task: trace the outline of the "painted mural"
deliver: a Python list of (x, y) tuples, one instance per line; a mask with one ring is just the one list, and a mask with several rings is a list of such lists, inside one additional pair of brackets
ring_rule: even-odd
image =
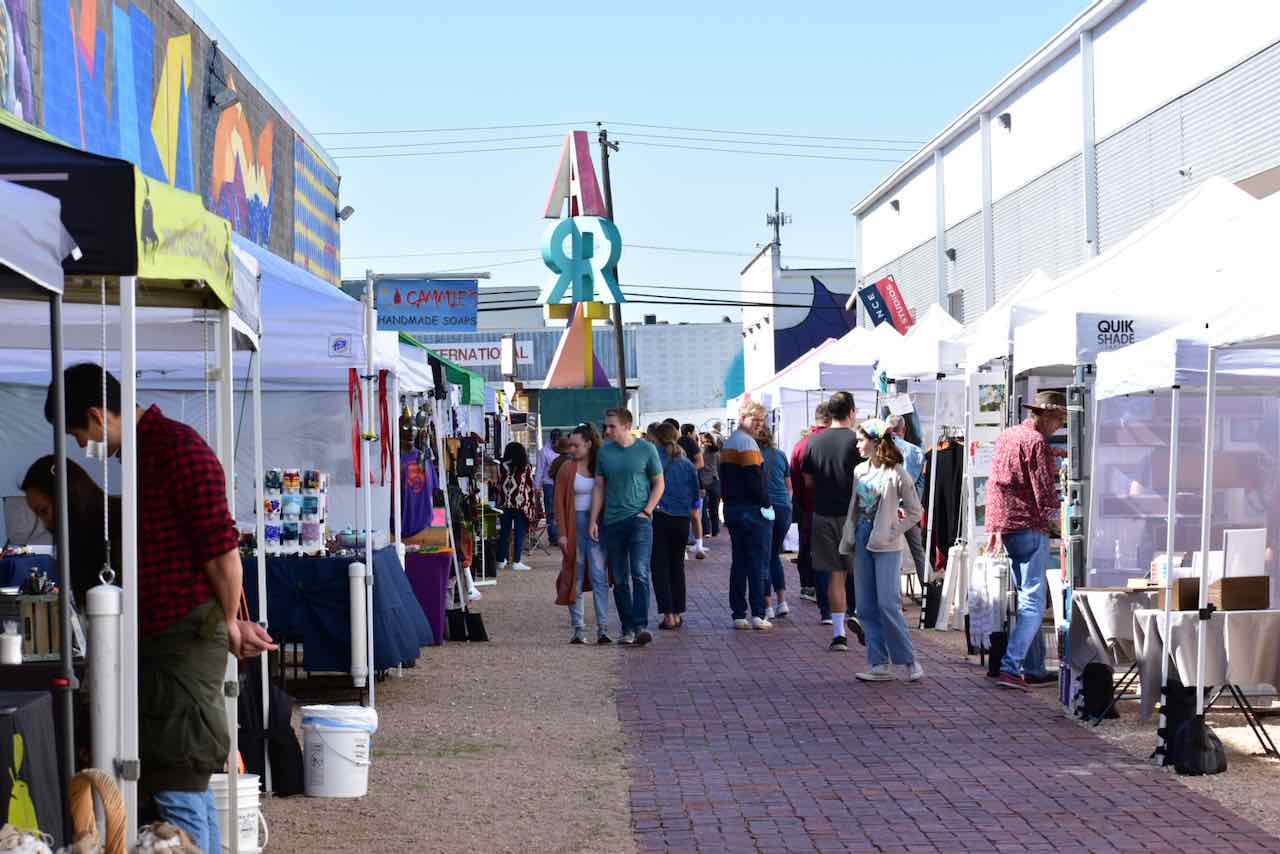
[[(207, 209), (227, 218), (238, 233), (293, 261), (301, 240), (295, 221), (299, 167), (295, 162), (295, 132), (172, 0), (0, 0), (0, 107), (83, 150), (133, 161), (151, 178), (203, 196)], [(332, 187), (333, 200), (317, 201), (305, 234), (322, 235), (319, 253), (305, 265), (314, 272), (333, 268), (335, 283), (339, 248), (336, 214), (337, 176), (314, 154), (305, 163), (308, 186)]]
[(331, 172), (301, 138), (295, 138), (294, 169), (294, 263), (338, 286), (341, 282), (338, 221), (333, 214), (339, 203), (339, 184), (337, 176)]

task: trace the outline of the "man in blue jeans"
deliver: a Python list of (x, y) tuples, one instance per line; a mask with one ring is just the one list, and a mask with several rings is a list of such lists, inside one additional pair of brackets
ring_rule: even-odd
[[(731, 562), (729, 598), (735, 629), (769, 630), (773, 626), (766, 616), (765, 591), (771, 552), (774, 513), (768, 497), (761, 450), (752, 435), (764, 425), (765, 410), (759, 402), (749, 401), (741, 407), (738, 427), (725, 443), (720, 457), (720, 476), (725, 518), (731, 541)], [(749, 604), (752, 619), (746, 618)]]
[(1057, 530), (1060, 507), (1057, 491), (1056, 462), (1047, 440), (1067, 424), (1066, 396), (1060, 392), (1046, 391), (1038, 393), (1033, 404), (1026, 405), (1032, 416), (1001, 434), (995, 445), (986, 506), (986, 528), (990, 534), (988, 553), (995, 553), (1003, 546), (1011, 560), (1018, 601), (1017, 618), (1009, 637), (998, 680), (1000, 687), (1019, 689), (1049, 681), (1044, 669), (1044, 648), (1040, 633), (1046, 607), (1048, 547), (1049, 534)]
[(607, 443), (598, 451), (590, 520), (590, 539), (602, 540), (614, 577), (614, 594), (622, 631), (620, 644), (644, 646), (654, 639), (647, 627), (650, 590), (650, 565), (653, 537), (652, 516), (664, 490), (662, 468), (656, 447), (632, 435), (633, 416), (626, 408), (607, 409), (605, 423)]

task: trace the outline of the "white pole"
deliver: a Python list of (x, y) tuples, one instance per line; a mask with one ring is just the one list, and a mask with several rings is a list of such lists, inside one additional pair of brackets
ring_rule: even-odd
[(132, 848), (137, 841), (139, 756), (138, 703), (138, 529), (137, 434), (135, 413), (137, 405), (136, 302), (136, 277), (120, 277), (121, 371), (121, 493), (122, 497), (121, 552), (123, 597), (121, 687), (122, 705), (120, 743), (122, 768), (116, 768), (126, 809), (126, 846)]
[[(1206, 404), (1204, 482), (1203, 486), (1200, 553), (1201, 557), (1198, 606), (1202, 611), (1208, 603), (1208, 567), (1211, 543), (1214, 471), (1214, 448), (1215, 442), (1214, 401), (1216, 390), (1216, 375), (1217, 353), (1211, 345), (1208, 350), (1206, 378)], [(1205, 620), (1197, 620), (1197, 672), (1196, 676), (1197, 716), (1202, 717), (1204, 713), (1205, 639)]]
[[(255, 529), (258, 605), (258, 622), (265, 631), (269, 631), (267, 599), (267, 559), (265, 541), (265, 525), (264, 450), (263, 445), (261, 348), (252, 355), (252, 392), (254, 435)], [(268, 656), (264, 654), (261, 661), (260, 677), (263, 707), (263, 721), (264, 733), (269, 724), (270, 701)], [(264, 792), (270, 794), (273, 790), (271, 767), (268, 750), (264, 750)]]
[(458, 544), (454, 542), (453, 523), (448, 487), (447, 472), (444, 456), (444, 420), (441, 413), (444, 403), (441, 399), (432, 397), (433, 420), (436, 430), (437, 462), (438, 479), (444, 498), (447, 536), (447, 540), (452, 552), (451, 557), (455, 580), (455, 589), (459, 607), (466, 608), (466, 587), (458, 554)]
[[(926, 536), (924, 546), (926, 566), (922, 569), (926, 583), (932, 580), (933, 557), (931, 551), (931, 541), (934, 528), (934, 502), (938, 475), (939, 394), (943, 375), (939, 374), (935, 376), (935, 388), (932, 427), (932, 438), (930, 448), (933, 454), (933, 464), (931, 469), (928, 502), (926, 509)], [(923, 626), (924, 616), (925, 592), (922, 587), (921, 622)]]
[[(212, 378), (215, 382), (216, 436), (217, 452), (224, 471), (226, 499), (234, 517), (235, 497), (235, 430), (233, 384), (233, 334), (230, 309), (223, 309), (217, 313), (217, 367)], [(238, 663), (236, 657), (228, 651), (225, 678), (224, 702), (229, 738), (229, 750), (227, 772), (229, 815), (238, 816), (238, 759)], [(239, 854), (239, 834), (232, 831), (224, 845), (234, 854)]]
[(374, 351), (375, 347), (376, 323), (373, 271), (367, 271), (365, 295), (366, 371), (365, 429), (361, 444), (363, 483), (358, 484), (364, 491), (366, 587), (366, 645), (368, 661), (368, 691), (370, 708), (376, 708), (375, 663), (373, 636), (373, 591), (374, 581), (372, 480), (370, 438), (376, 434), (374, 419), (375, 408), (373, 399), (376, 392)]
[(398, 374), (393, 372), (389, 378), (390, 391), (387, 406), (389, 413), (389, 423), (394, 435), (392, 461), (392, 509), (394, 524), (394, 534), (393, 538), (402, 567), (405, 561), (405, 550), (402, 526), (402, 487), (401, 480), (399, 415), (399, 383)]
[(1181, 405), (1180, 386), (1174, 385), (1171, 392), (1171, 409), (1168, 511), (1164, 588), (1163, 643), (1165, 652), (1162, 657), (1161, 684), (1161, 727), (1165, 734), (1158, 737), (1156, 751), (1159, 765), (1166, 765), (1167, 745), (1169, 736), (1167, 711), (1169, 702), (1169, 664), (1172, 647), (1170, 635), (1170, 617), (1174, 585), (1172, 560), (1175, 546), (1175, 534), (1177, 511), (1177, 486), (1179, 474), (1180, 411)]

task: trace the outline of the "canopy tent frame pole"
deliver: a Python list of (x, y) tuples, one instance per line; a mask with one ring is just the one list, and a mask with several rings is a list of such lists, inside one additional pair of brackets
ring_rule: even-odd
[[(73, 667), (71, 619), (72, 611), (70, 584), (69, 525), (58, 525), (55, 532), (59, 586), (60, 639), (61, 651), (59, 676), (54, 681), (59, 716), (62, 722), (61, 760), (59, 770), (63, 791), (69, 791), (70, 782), (75, 773), (74, 727), (74, 693), (79, 687)], [(55, 459), (54, 473), (56, 512), (56, 519), (69, 519), (67, 487), (67, 456), (62, 295), (57, 292), (49, 295), (53, 423)], [(68, 801), (64, 806), (64, 836), (69, 839), (71, 827)]]
[(137, 405), (136, 276), (126, 276), (119, 279), (121, 374), (121, 548), (123, 616), (121, 622), (121, 728), (120, 739), (121, 755), (114, 770), (119, 781), (126, 809), (126, 846), (132, 848), (137, 842), (138, 812), (138, 781), (140, 776), (138, 687), (138, 539), (137, 420), (135, 416)]
[[(938, 476), (939, 401), (941, 384), (944, 376), (941, 372), (935, 375), (934, 402), (932, 416), (930, 451), (933, 455), (933, 465), (931, 466), (928, 503), (926, 512), (925, 567), (918, 568), (926, 582), (931, 584), (933, 577), (932, 564), (933, 566), (932, 542), (935, 518), (934, 506)], [(927, 602), (927, 592), (922, 586), (921, 597), (920, 628), (925, 626), (925, 606)]]
[(402, 493), (400, 452), (400, 430), (399, 426), (400, 410), (399, 380), (397, 374), (392, 372), (389, 377), (390, 392), (386, 404), (388, 411), (388, 424), (395, 434), (394, 438), (391, 471), (392, 493), (392, 537), (402, 568), (404, 568), (406, 556), (402, 527)]
[[(234, 509), (235, 495), (235, 427), (233, 383), (233, 364), (234, 334), (230, 309), (222, 309), (217, 312), (216, 331), (216, 368), (214, 372), (217, 454), (223, 467), (227, 504)], [(238, 816), (239, 749), (238, 738), (238, 702), (239, 692), (238, 661), (235, 655), (228, 650), (225, 680), (223, 691), (229, 738), (227, 769), (229, 815)], [(227, 843), (232, 854), (239, 854), (239, 833), (230, 833)]]
[[(255, 503), (255, 529), (258, 611), (258, 623), (265, 632), (269, 632), (267, 596), (267, 558), (265, 546), (265, 502), (263, 430), (262, 423), (262, 387), (261, 352), (257, 351), (251, 356), (251, 371), (253, 422)], [(262, 725), (265, 733), (269, 726), (271, 704), (269, 670), (269, 653), (264, 653), (260, 666), (260, 688), (262, 695)], [(270, 795), (273, 791), (271, 763), (268, 750), (264, 750), (264, 792)]]
[(1205, 460), (1204, 464), (1200, 548), (1199, 594), (1198, 598), (1199, 618), (1197, 626), (1196, 701), (1196, 715), (1202, 722), (1204, 714), (1204, 694), (1206, 623), (1212, 616), (1208, 609), (1208, 567), (1211, 542), (1213, 498), (1215, 429), (1214, 414), (1216, 389), (1217, 349), (1209, 345), (1207, 355), (1205, 400), (1206, 420), (1204, 431)]
[(365, 310), (366, 398), (364, 402), (365, 431), (361, 438), (362, 471), (361, 478), (364, 482), (357, 485), (364, 490), (366, 574), (365, 572), (366, 647), (368, 678), (368, 708), (376, 708), (376, 674), (375, 667), (373, 621), (374, 554), (373, 545), (373, 503), (372, 499), (373, 477), (371, 466), (371, 437), (376, 435), (374, 417), (376, 411), (373, 399), (377, 387), (374, 355), (376, 328), (375, 296), (374, 292), (375, 282), (373, 272), (369, 269), (366, 273)]
[(1164, 585), (1163, 630), (1165, 649), (1161, 664), (1161, 697), (1160, 720), (1157, 730), (1156, 765), (1167, 766), (1168, 728), (1169, 680), (1171, 646), (1170, 639), (1171, 608), (1173, 593), (1173, 567), (1172, 563), (1175, 545), (1175, 533), (1177, 510), (1177, 486), (1179, 474), (1179, 457), (1181, 394), (1180, 385), (1174, 384), (1171, 389), (1170, 455), (1168, 497), (1168, 513)]

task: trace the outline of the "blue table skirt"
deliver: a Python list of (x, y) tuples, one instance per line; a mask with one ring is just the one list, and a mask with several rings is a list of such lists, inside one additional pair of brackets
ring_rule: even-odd
[[(268, 624), (273, 637), (300, 638), (304, 645), (304, 668), (309, 672), (350, 672), (349, 564), (363, 558), (340, 558), (268, 557), (267, 566)], [(421, 647), (433, 644), (432, 628), (411, 589), (393, 546), (374, 552), (373, 620), (375, 670), (379, 671), (416, 662)], [(244, 587), (251, 611), (257, 614), (256, 560), (244, 559)]]
[(55, 558), (49, 555), (37, 554), (27, 554), (0, 559), (0, 587), (20, 586), (37, 569), (41, 569), (52, 579), (56, 581), (58, 576), (58, 568)]

